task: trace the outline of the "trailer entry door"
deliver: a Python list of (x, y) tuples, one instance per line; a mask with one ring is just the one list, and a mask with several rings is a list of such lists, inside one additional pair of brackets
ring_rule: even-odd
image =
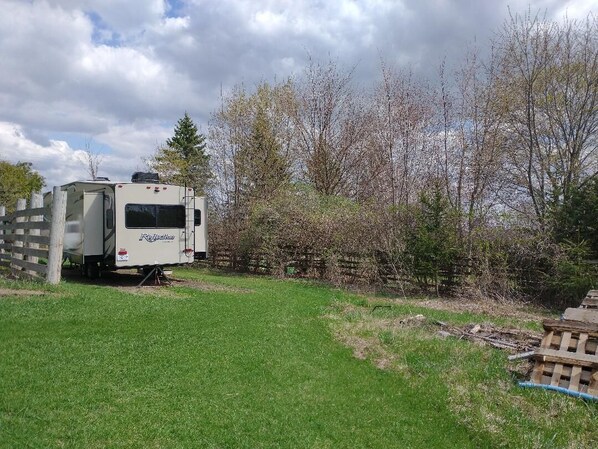
[(103, 193), (84, 192), (84, 227), (83, 232), (84, 256), (102, 256), (104, 251), (103, 242), (104, 244), (104, 231), (103, 227), (104, 217), (103, 203), (104, 204)]
[(196, 197), (195, 200), (194, 223), (194, 252), (195, 259), (203, 260), (207, 258), (207, 201), (205, 197)]

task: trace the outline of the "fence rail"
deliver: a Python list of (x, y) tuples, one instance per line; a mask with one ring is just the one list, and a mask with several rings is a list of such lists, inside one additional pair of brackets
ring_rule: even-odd
[(379, 283), (390, 288), (404, 287), (410, 285), (416, 285), (420, 288), (439, 288), (445, 291), (449, 291), (461, 283), (464, 277), (470, 273), (471, 269), (469, 261), (463, 261), (451, 267), (439, 270), (436, 279), (429, 278), (429, 274), (417, 273), (403, 273), (390, 263), (379, 259), (375, 255), (357, 254), (337, 254), (332, 256), (319, 253), (311, 249), (303, 250), (295, 248), (281, 248), (281, 254), (277, 255), (275, 263), (269, 255), (256, 253), (248, 254), (237, 254), (229, 248), (212, 245), (209, 260), (211, 266), (222, 269), (267, 274), (275, 273), (312, 278), (319, 278), (339, 281), (351, 284), (366, 284)]
[[(25, 230), (50, 230), (50, 223), (41, 221), (21, 222), (15, 221), (8, 224), (0, 225), (0, 230), (18, 230), (16, 229)], [(34, 215), (19, 215), (18, 218), (30, 218)], [(48, 209), (46, 209), (45, 215), (47, 215)]]
[(26, 199), (18, 199), (15, 212), (7, 214), (5, 206), (0, 206), (0, 267), (8, 267), (14, 276), (38, 279), (44, 279), (49, 283), (55, 284), (59, 282), (62, 263), (62, 256), (66, 203), (66, 194), (56, 186), (53, 191), (51, 207), (43, 207), (43, 197), (38, 193), (33, 194), (28, 208)]

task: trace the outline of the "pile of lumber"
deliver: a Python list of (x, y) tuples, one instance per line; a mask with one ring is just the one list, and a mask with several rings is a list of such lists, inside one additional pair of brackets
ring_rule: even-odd
[[(490, 345), (496, 348), (514, 352), (529, 351), (522, 354), (530, 356), (532, 350), (538, 347), (540, 340), (540, 336), (535, 332), (518, 329), (508, 329), (496, 327), (489, 324), (479, 324), (469, 325), (462, 327), (454, 326), (450, 326), (446, 323), (439, 321), (435, 321), (435, 324), (442, 326), (442, 330), (438, 332), (438, 335), (444, 338), (450, 336), (471, 341)], [(521, 354), (513, 357), (516, 358), (522, 358)]]
[(593, 400), (598, 400), (598, 290), (591, 290), (583, 301), (579, 308), (568, 308), (564, 313), (561, 320), (544, 320), (543, 325), (545, 332), (539, 349), (534, 351), (532, 358), (535, 362), (530, 382), (522, 382), (521, 385), (527, 387), (536, 387), (560, 391), (567, 394)]

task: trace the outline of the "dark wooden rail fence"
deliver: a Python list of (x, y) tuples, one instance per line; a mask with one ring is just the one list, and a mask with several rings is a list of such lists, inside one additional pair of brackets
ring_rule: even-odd
[[(372, 255), (360, 254), (334, 254), (328, 255), (315, 252), (311, 249), (303, 250), (295, 248), (283, 248), (277, 257), (259, 253), (243, 254), (237, 254), (229, 248), (217, 248), (211, 246), (209, 262), (211, 266), (222, 269), (260, 274), (280, 274), (291, 276), (324, 279), (335, 277), (339, 281), (350, 284), (368, 284), (377, 283), (382, 284), (390, 288), (400, 287), (417, 283), (417, 276), (410, 276), (395, 267), (390, 263), (381, 260)], [(460, 284), (463, 278), (469, 274), (470, 268), (468, 261), (459, 261), (455, 266), (439, 271), (438, 281), (441, 289), (449, 290)], [(430, 284), (426, 287), (436, 287)]]

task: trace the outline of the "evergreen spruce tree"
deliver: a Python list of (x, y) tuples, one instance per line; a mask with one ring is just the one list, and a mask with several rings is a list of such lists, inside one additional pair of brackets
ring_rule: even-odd
[(239, 168), (241, 192), (251, 199), (267, 199), (274, 195), (280, 186), (288, 182), (289, 176), (287, 163), (281, 155), (281, 150), (265, 108), (259, 103), (253, 123), (250, 136), (246, 143), (242, 146), (237, 156), (237, 161)]
[(153, 158), (148, 161), (148, 166), (159, 174), (162, 182), (178, 185), (184, 185), (194, 188), (196, 195), (205, 195), (206, 186), (211, 176), (209, 165), (209, 157), (206, 153), (205, 135), (200, 134), (197, 127), (185, 111), (184, 117), (179, 119), (175, 127), (173, 137), (168, 139), (165, 146), (159, 148)]

